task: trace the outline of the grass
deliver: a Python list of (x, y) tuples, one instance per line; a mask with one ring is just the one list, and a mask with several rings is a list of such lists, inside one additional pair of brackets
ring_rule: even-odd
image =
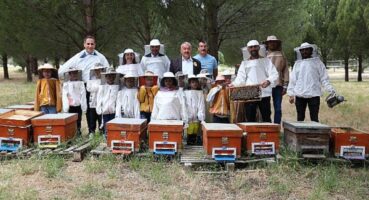
[[(298, 161), (298, 155), (291, 150), (282, 148), (280, 153), (285, 156), (278, 164), (268, 165), (254, 165), (239, 173), (223, 174), (197, 174), (186, 170), (176, 161), (156, 160), (152, 157), (133, 157), (126, 159), (114, 156), (106, 156), (99, 158), (87, 158), (81, 163), (75, 163), (60, 157), (53, 156), (42, 159), (37, 156), (22, 160), (16, 160), (0, 161), (0, 199), (214, 199), (218, 198), (231, 199), (367, 199), (369, 195), (369, 172), (368, 167), (352, 168), (348, 165), (327, 162), (319, 163), (303, 163)], [(321, 122), (334, 126), (349, 126), (369, 131), (369, 110), (365, 108), (369, 103), (369, 90), (368, 83), (346, 82), (334, 80), (332, 82), (337, 91), (346, 97), (347, 101), (331, 109), (326, 106), (322, 97), (320, 116)], [(10, 75), (14, 79), (9, 81), (0, 79), (0, 83), (2, 94), (0, 98), (0, 107), (32, 101), (35, 84), (25, 83), (24, 73), (12, 70)], [(295, 120), (296, 116), (294, 105), (290, 105), (285, 97), (283, 103), (283, 120)], [(97, 135), (92, 140), (93, 145), (97, 146), (103, 138)], [(203, 170), (222, 170), (221, 166), (211, 166)], [(84, 134), (86, 122), (82, 122)], [(77, 144), (82, 141), (78, 139), (72, 143)]]

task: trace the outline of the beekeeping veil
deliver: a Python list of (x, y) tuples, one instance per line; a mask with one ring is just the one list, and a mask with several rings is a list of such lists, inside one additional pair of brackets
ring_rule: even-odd
[(162, 45), (158, 39), (154, 39), (152, 40), (151, 40), (149, 45), (144, 45), (144, 49), (145, 51), (144, 55), (150, 54), (151, 52), (151, 51), (150, 47), (153, 46), (160, 46), (160, 48), (159, 53), (164, 55), (165, 53), (165, 46), (163, 44)]
[(77, 73), (76, 77), (77, 75), (77, 80), (74, 81), (82, 81), (82, 70), (80, 70), (76, 67), (69, 67), (65, 73), (64, 74), (64, 81), (67, 82), (65, 81), (70, 81), (72, 76), (74, 76), (69, 74), (72, 73), (76, 72)]
[(318, 57), (319, 56), (318, 51), (318, 49), (316, 45), (314, 44), (310, 44), (306, 42), (300, 45), (300, 47), (296, 47), (294, 50), (295, 52), (296, 60), (302, 60), (302, 56), (300, 52), (301, 49), (311, 48), (313, 49), (311, 57), (314, 58)]
[(108, 68), (107, 68), (105, 72), (102, 73), (101, 79), (101, 83), (102, 85), (106, 85), (107, 83), (107, 79), (110, 77), (114, 78), (113, 79), (113, 84), (111, 85), (119, 85), (120, 81), (119, 80), (119, 75), (115, 70), (115, 69), (110, 67)]
[(96, 63), (90, 70), (90, 80), (94, 80), (98, 79), (96, 76), (95, 70), (96, 70), (100, 69), (101, 71), (101, 75), (104, 71), (105, 73), (106, 67), (100, 63)]
[(136, 73), (138, 72), (132, 71), (130, 72), (129, 72), (122, 77), (120, 79), (120, 89), (121, 89), (125, 87), (126, 87), (126, 85), (125, 80), (129, 78), (134, 78), (134, 86), (132, 87), (137, 88), (138, 86), (138, 81), (139, 75)]
[(242, 53), (243, 57), (243, 59), (244, 61), (249, 59), (251, 55), (250, 54), (247, 48), (247, 47), (254, 46), (259, 46), (259, 56), (264, 57), (266, 57), (266, 46), (263, 44), (260, 45), (258, 41), (256, 40), (252, 40), (248, 42), (246, 47), (241, 48)]
[(128, 53), (134, 53), (135, 55), (135, 59), (136, 63), (140, 63), (140, 54), (136, 52), (135, 52), (131, 49), (127, 48), (129, 49), (125, 49), (123, 52), (123, 53), (118, 54), (119, 61), (119, 65), (123, 65), (123, 59), (125, 54)]
[[(178, 82), (178, 86), (185, 88), (188, 86), (188, 76), (187, 74), (183, 74), (183, 72), (182, 71), (178, 71), (175, 75)], [(184, 85), (181, 85), (182, 84)]]
[(146, 84), (146, 78), (151, 77), (152, 77), (153, 81), (153, 86), (156, 85), (158, 85), (158, 76), (153, 73), (153, 72), (146, 70), (146, 71), (143, 75), (139, 76), (139, 86), (145, 86)]

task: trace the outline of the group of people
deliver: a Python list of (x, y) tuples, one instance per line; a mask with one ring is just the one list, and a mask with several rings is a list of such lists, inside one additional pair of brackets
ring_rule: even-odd
[[(282, 115), (281, 103), (283, 95), (288, 94), (290, 102), (296, 105), (298, 122), (304, 120), (306, 107), (309, 107), (311, 120), (318, 121), (321, 91), (322, 86), (331, 93), (335, 92), (329, 81), (325, 67), (318, 57), (317, 46), (305, 42), (295, 50), (297, 59), (290, 75), (286, 58), (282, 51), (282, 42), (274, 36), (268, 36), (264, 44), (266, 48), (266, 54), (262, 53), (263, 48), (257, 40), (252, 40), (247, 43), (244, 59), (240, 65), (236, 74), (218, 74), (218, 64), (216, 59), (208, 54), (207, 43), (203, 41), (199, 41), (198, 54), (192, 58), (192, 45), (188, 42), (182, 43), (180, 47), (180, 57), (171, 60), (164, 54), (164, 46), (158, 39), (153, 39), (150, 44), (145, 46), (145, 54), (140, 61), (139, 55), (131, 49), (125, 49), (123, 53), (119, 55), (119, 66), (115, 69), (111, 67), (105, 57), (95, 49), (96, 44), (94, 36), (87, 36), (84, 40), (84, 50), (76, 54), (57, 70), (51, 65), (46, 63), (39, 68), (39, 79), (37, 83), (35, 109), (48, 113), (66, 112), (79, 114), (77, 126), (80, 133), (82, 113), (85, 112), (88, 125), (88, 130), (91, 135), (98, 129), (103, 132), (106, 123), (115, 117), (134, 118), (144, 118), (148, 120), (183, 120), (187, 133), (187, 142), (192, 145), (201, 138), (200, 129), (201, 122), (230, 123), (230, 111), (229, 88), (247, 85), (259, 85), (261, 89), (261, 101), (245, 103), (246, 121), (255, 122), (258, 108), (263, 122), (271, 122), (271, 99), (273, 99), (274, 113), (274, 123), (280, 123)], [(62, 77), (64, 80), (61, 88), (58, 77)]]

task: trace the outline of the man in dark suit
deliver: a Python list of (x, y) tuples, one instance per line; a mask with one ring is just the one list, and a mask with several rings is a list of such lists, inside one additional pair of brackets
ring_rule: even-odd
[(183, 74), (190, 75), (196, 75), (200, 73), (201, 69), (201, 65), (200, 61), (192, 57), (192, 46), (189, 42), (185, 42), (181, 44), (180, 53), (181, 51), (181, 57), (171, 60), (170, 67), (170, 73), (171, 71), (174, 75), (175, 74), (179, 71), (183, 71)]

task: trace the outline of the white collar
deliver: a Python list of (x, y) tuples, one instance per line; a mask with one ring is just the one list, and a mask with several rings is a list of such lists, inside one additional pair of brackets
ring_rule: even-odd
[(190, 58), (189, 56), (189, 59), (185, 59), (182, 55), (182, 61), (191, 61), (192, 62), (193, 61), (191, 56)]

